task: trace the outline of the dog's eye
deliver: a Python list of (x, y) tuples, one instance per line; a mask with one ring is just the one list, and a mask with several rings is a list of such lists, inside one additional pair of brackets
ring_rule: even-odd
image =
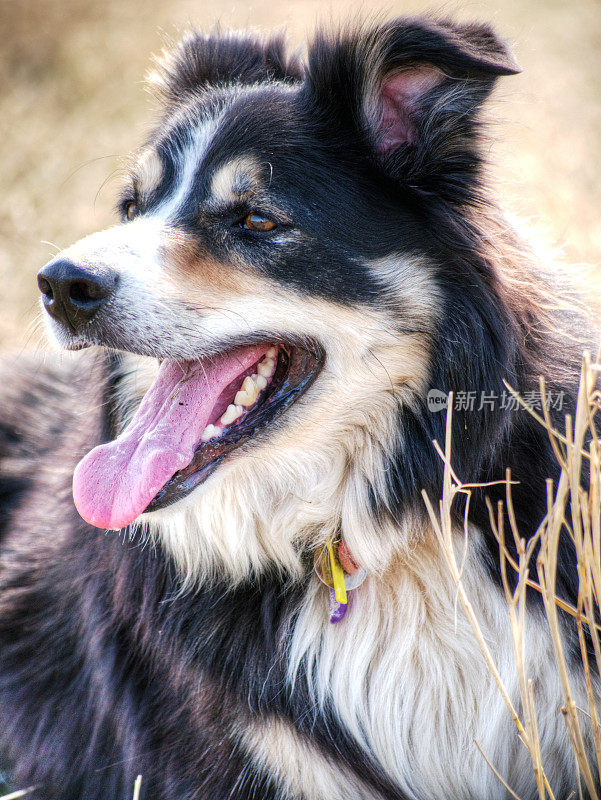
[(245, 217), (240, 226), (249, 230), (260, 232), (267, 232), (272, 230), (276, 227), (276, 223), (260, 214), (252, 213)]
[(125, 207), (125, 212), (128, 220), (133, 220), (138, 214), (138, 207), (136, 203), (132, 201), (128, 203)]

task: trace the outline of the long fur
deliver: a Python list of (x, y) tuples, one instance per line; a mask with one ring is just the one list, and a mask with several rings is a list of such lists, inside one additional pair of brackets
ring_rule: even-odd
[[(453, 468), (464, 482), (491, 483), (511, 469), (515, 513), (522, 536), (533, 532), (545, 514), (545, 481), (559, 472), (544, 430), (530, 416), (501, 404), (506, 382), (523, 394), (538, 390), (539, 374), (563, 403), (550, 411), (557, 426), (574, 409), (581, 350), (596, 340), (588, 315), (555, 272), (539, 264), (490, 199), (481, 154), (481, 108), (498, 77), (518, 71), (505, 45), (489, 27), (423, 19), (402, 19), (316, 35), (304, 64), (287, 55), (282, 39), (230, 33), (190, 34), (173, 53), (165, 54), (152, 78), (163, 102), (160, 122), (137, 156), (120, 205), (121, 214), (134, 202), (139, 216), (84, 239), (59, 255), (85, 269), (110, 268), (118, 277), (118, 289), (100, 313), (74, 334), (52, 320), (49, 333), (63, 346), (100, 345), (65, 362), (17, 360), (5, 366), (0, 389), (0, 742), (14, 781), (48, 800), (128, 799), (139, 773), (145, 800), (281, 798), (315, 800), (345, 796), (362, 800), (502, 799), (506, 793), (478, 751), (473, 739), (523, 800), (538, 796), (531, 765), (468, 627), (455, 609), (454, 590), (420, 498), (424, 488), (435, 501), (442, 487), (442, 464), (431, 442), (444, 440), (445, 415), (428, 409), (428, 391), (474, 392), (477, 408), (454, 411)], [(240, 341), (319, 342), (326, 364), (307, 393), (256, 439), (241, 447), (183, 502), (143, 516), (118, 534), (84, 524), (73, 506), (70, 481), (76, 464), (94, 445), (112, 439), (128, 424), (157, 371), (157, 359), (208, 358)], [(464, 580), (513, 701), (520, 704), (497, 551), (484, 500), (503, 500), (504, 487), (490, 486), (473, 494)], [(543, 762), (557, 798), (576, 788), (573, 754), (560, 711), (561, 691), (542, 610), (534, 595), (528, 611), (528, 672), (533, 682)], [(314, 552), (338, 533), (367, 574), (341, 624), (328, 622), (328, 593), (312, 570)], [(560, 546), (558, 592), (573, 604), (578, 590), (574, 553), (567, 534)], [(258, 207), (279, 225), (263, 239), (231, 223)], [(571, 669), (577, 702), (586, 705), (584, 679), (574, 659)], [(459, 549), (464, 508), (455, 507)], [(574, 645), (576, 633), (565, 620), (565, 644)], [(482, 393), (497, 399), (478, 410)]]

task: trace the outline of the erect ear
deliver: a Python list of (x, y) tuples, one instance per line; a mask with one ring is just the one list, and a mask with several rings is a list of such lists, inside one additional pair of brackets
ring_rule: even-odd
[(455, 24), (451, 22), (407, 18), (369, 29), (364, 28), (332, 38), (320, 33), (309, 50), (308, 80), (319, 104), (326, 107), (329, 116), (354, 127), (384, 167), (398, 177), (432, 176), (445, 166), (443, 155), (450, 170), (461, 148), (474, 149), (475, 121), (479, 108), (490, 92), (498, 76), (517, 74), (520, 70), (507, 47), (488, 26), (480, 24)]
[(232, 31), (215, 30), (207, 35), (195, 30), (188, 32), (177, 46), (164, 52), (156, 59), (155, 66), (148, 76), (149, 82), (167, 102), (177, 102), (189, 94), (201, 91), (207, 87), (238, 83), (250, 84), (267, 80), (275, 80), (290, 83), (301, 79), (302, 71), (298, 58), (287, 54), (283, 35), (275, 34), (265, 39), (255, 34)]

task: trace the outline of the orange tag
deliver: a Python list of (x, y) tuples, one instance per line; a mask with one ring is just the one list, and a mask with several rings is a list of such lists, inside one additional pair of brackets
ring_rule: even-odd
[(354, 574), (358, 571), (359, 567), (354, 560), (344, 540), (341, 540), (338, 546), (338, 558), (345, 572), (350, 575)]

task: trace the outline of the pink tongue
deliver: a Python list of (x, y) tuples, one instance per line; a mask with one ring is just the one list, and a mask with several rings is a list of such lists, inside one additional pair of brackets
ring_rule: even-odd
[(237, 349), (227, 354), (200, 362), (163, 361), (156, 379), (146, 394), (132, 422), (116, 440), (96, 447), (81, 460), (75, 470), (73, 480), (73, 496), (78, 512), (88, 523), (101, 528), (119, 529), (131, 523), (142, 513), (156, 494), (173, 475), (191, 462), (219, 395), (235, 378), (249, 368), (263, 356), (270, 345), (259, 345)]

